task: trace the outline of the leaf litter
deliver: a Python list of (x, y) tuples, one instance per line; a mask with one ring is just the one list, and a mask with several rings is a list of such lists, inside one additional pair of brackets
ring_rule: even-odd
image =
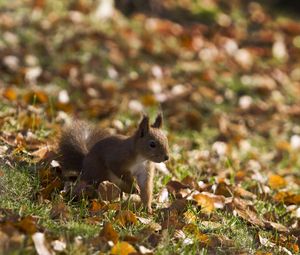
[[(280, 253), (293, 254), (299, 253), (299, 207), (300, 203), (299, 184), (299, 88), (299, 22), (288, 16), (281, 17), (275, 6), (267, 7), (262, 3), (237, 1), (238, 6), (227, 1), (207, 1), (208, 6), (188, 0), (184, 6), (177, 1), (170, 1), (156, 9), (164, 10), (151, 17), (153, 6), (147, 12), (138, 3), (134, 8), (140, 12), (127, 17), (121, 6), (98, 6), (86, 0), (60, 6), (62, 12), (56, 12), (50, 2), (42, 0), (30, 4), (26, 2), (4, 3), (7, 8), (1, 13), (0, 26), (3, 32), (0, 38), (1, 49), (0, 114), (0, 182), (2, 201), (9, 199), (10, 203), (1, 202), (0, 219), (0, 252), (8, 252), (15, 249), (26, 249), (39, 254), (52, 254), (67, 251), (73, 244), (86, 253), (99, 251), (114, 254), (155, 253), (166, 239), (165, 248), (175, 241), (186, 247), (197, 246), (197, 250), (206, 249), (213, 254), (219, 251), (252, 252), (255, 245), (256, 254)], [(70, 121), (69, 114), (97, 121), (101, 128), (109, 128), (114, 132), (125, 134), (133, 130), (140, 113), (148, 109), (163, 109), (173, 158), (168, 163), (157, 165), (158, 175), (155, 185), (154, 214), (149, 216), (139, 208), (136, 203), (122, 195), (115, 185), (105, 182), (96, 187), (90, 187), (91, 197), (76, 199), (65, 187), (65, 181), (56, 158), (55, 140), (63, 123)], [(11, 206), (17, 194), (7, 176), (16, 169), (28, 169), (32, 183), (36, 179), (40, 183), (21, 199), (30, 199), (35, 206), (46, 206), (47, 216), (31, 211), (29, 205)], [(253, 241), (253, 247), (240, 247), (234, 238), (235, 224), (224, 224), (228, 218), (246, 228)], [(98, 230), (87, 236), (69, 235), (63, 226), (73, 220)], [(56, 232), (46, 227), (49, 221), (60, 225), (62, 231)], [(175, 7), (184, 16), (176, 20), (172, 11)], [(109, 8), (111, 14), (104, 17), (102, 8)], [(94, 15), (104, 20), (100, 25), (93, 20)], [(28, 235), (32, 238), (31, 242), (25, 241)]]

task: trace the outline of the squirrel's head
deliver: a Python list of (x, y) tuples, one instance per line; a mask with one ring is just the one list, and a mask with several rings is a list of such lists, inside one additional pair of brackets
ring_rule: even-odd
[(157, 163), (165, 161), (169, 159), (169, 154), (168, 141), (166, 135), (161, 131), (162, 123), (162, 115), (158, 114), (155, 121), (151, 126), (149, 123), (149, 117), (144, 115), (136, 132), (136, 142), (137, 150), (141, 155), (143, 157), (149, 160)]

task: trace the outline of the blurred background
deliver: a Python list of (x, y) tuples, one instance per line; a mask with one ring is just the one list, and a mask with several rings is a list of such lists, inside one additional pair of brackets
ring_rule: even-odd
[(56, 124), (74, 116), (94, 121), (105, 127), (112, 127), (118, 132), (127, 132), (140, 117), (142, 112), (153, 114), (162, 110), (171, 141), (188, 149), (212, 147), (218, 154), (231, 153), (235, 149), (245, 154), (247, 158), (254, 158), (263, 150), (274, 150), (272, 155), (266, 154), (276, 164), (290, 158), (289, 151), (300, 147), (300, 93), (300, 40), (299, 3), (295, 1), (282, 1), (168, 0), (164, 1), (154, 0), (141, 1), (85, 0), (16, 0), (0, 2), (0, 66), (1, 124), (3, 129), (14, 126), (21, 130), (47, 128), (52, 133)]

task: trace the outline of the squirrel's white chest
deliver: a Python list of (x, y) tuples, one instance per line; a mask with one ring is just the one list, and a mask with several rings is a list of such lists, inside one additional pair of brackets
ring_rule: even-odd
[(141, 174), (141, 173), (146, 171), (146, 162), (145, 158), (139, 156), (135, 161), (129, 168), (130, 173), (135, 176)]

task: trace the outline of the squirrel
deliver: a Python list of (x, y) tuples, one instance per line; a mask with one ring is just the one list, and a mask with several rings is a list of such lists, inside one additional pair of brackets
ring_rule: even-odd
[(76, 171), (79, 175), (80, 181), (86, 184), (97, 184), (103, 181), (109, 181), (117, 185), (123, 192), (130, 193), (133, 191), (135, 179), (140, 193), (141, 200), (148, 212), (152, 212), (151, 205), (152, 201), (154, 170), (154, 166), (153, 162), (160, 163), (169, 159), (169, 154), (168, 139), (161, 129), (163, 120), (161, 114), (158, 114), (153, 124), (150, 125), (148, 116), (144, 115), (135, 132), (130, 136), (116, 135), (112, 135), (105, 131), (90, 126), (87, 122), (75, 121), (63, 130), (58, 143), (60, 157), (59, 161), (63, 171)]

